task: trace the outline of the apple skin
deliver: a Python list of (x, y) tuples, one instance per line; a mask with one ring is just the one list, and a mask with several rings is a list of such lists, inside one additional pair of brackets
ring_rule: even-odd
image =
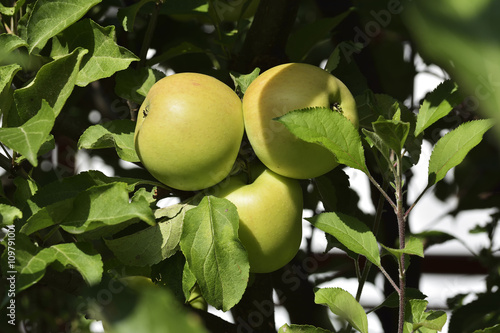
[(134, 137), (136, 151), (145, 168), (158, 180), (168, 186), (179, 190), (192, 191), (208, 188), (223, 180), (230, 172), (238, 154), (244, 131), (241, 100), (233, 90), (222, 82), (210, 76), (197, 73), (178, 73), (161, 79), (152, 86), (139, 110)]
[(250, 265), (250, 273), (268, 273), (276, 270), (284, 266), (295, 256), (299, 249), (302, 237), (302, 221), (303, 199), (302, 189), (298, 180), (285, 177), (277, 174), (261, 165), (251, 167), (251, 177), (256, 179), (249, 184), (243, 175), (239, 174), (220, 184), (217, 196), (225, 198), (232, 202), (236, 207), (240, 218), (239, 231), (239, 237), (247, 252)]
[(256, 155), (269, 169), (283, 176), (299, 179), (305, 179), (317, 177), (326, 173), (338, 165), (332, 153), (322, 146), (300, 140), (288, 131), (285, 126), (273, 119), (293, 110), (318, 106), (331, 108), (336, 102), (341, 107), (343, 115), (347, 118), (357, 127), (358, 119), (355, 100), (346, 86), (338, 79), (323, 69), (312, 65), (300, 63), (289, 63), (274, 67), (262, 73), (248, 87), (243, 98), (243, 110), (246, 133)]

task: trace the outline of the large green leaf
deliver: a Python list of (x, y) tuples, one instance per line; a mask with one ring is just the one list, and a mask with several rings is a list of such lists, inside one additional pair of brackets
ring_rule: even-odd
[(377, 240), (367, 225), (355, 218), (341, 213), (327, 212), (306, 219), (317, 228), (333, 236), (341, 243), (350, 250), (365, 257), (377, 266), (381, 265)]
[(249, 275), (249, 266), (247, 254), (238, 237), (239, 219), (236, 208), (232, 203), (225, 199), (208, 196), (203, 198), (198, 207), (189, 210), (185, 216), (183, 230), (180, 243), (181, 249), (185, 256), (190, 269), (195, 276), (205, 299), (216, 308), (226, 311), (239, 302), (246, 288)]
[(37, 0), (31, 14), (26, 27), (27, 33), (27, 41), (29, 45), (30, 54), (35, 49), (42, 49), (48, 40), (71, 25), (85, 15), (90, 8), (101, 2), (101, 0)]
[(161, 184), (145, 180), (122, 177), (108, 177), (100, 171), (94, 170), (90, 170), (70, 177), (66, 177), (48, 184), (38, 190), (36, 194), (32, 197), (24, 198), (28, 203), (32, 214), (36, 213), (41, 208), (55, 203), (61, 201), (75, 197), (82, 192), (94, 186), (104, 185), (116, 182), (127, 183), (126, 190), (130, 193), (139, 185), (150, 185), (157, 186)]
[(55, 122), (55, 115), (53, 110), (44, 99), (37, 114), (22, 125), (18, 127), (0, 128), (0, 141), (8, 147), (24, 156), (35, 168), (38, 164), (37, 156), (40, 149), (47, 140)]
[(70, 268), (75, 269), (80, 272), (85, 281), (90, 285), (95, 284), (100, 282), (103, 271), (103, 264), (100, 254), (92, 247), (90, 243), (67, 243), (63, 244), (59, 244), (41, 250), (34, 255), (28, 260), (24, 261), (18, 269), (18, 278), (16, 282), (18, 291), (26, 289), (41, 279), (45, 273), (47, 266), (55, 263), (57, 268)]
[(134, 144), (134, 140), (135, 122), (128, 119), (120, 119), (111, 121), (101, 124), (94, 125), (87, 128), (78, 141), (78, 149), (92, 149), (115, 148), (120, 158), (126, 161), (133, 162), (137, 162), (140, 160), (136, 152)]
[(354, 125), (345, 117), (339, 113), (323, 107), (316, 107), (292, 111), (276, 119), (287, 127), (289, 131), (300, 139), (309, 142), (323, 145), (335, 155), (339, 163), (344, 164), (348, 166), (362, 171), (368, 173), (363, 150), (361, 139)]
[(119, 260), (126, 265), (137, 266), (154, 265), (176, 253), (177, 251), (182, 232), (183, 221), (185, 214), (193, 206), (185, 205), (176, 205), (171, 207), (163, 214), (167, 214), (166, 219), (160, 222), (155, 225), (129, 235), (115, 239), (105, 240), (106, 244)]
[(53, 39), (53, 44), (51, 56), (55, 58), (66, 55), (79, 47), (86, 48), (89, 52), (83, 57), (80, 70), (75, 84), (83, 87), (94, 81), (104, 78), (110, 77), (114, 73), (128, 68), (131, 62), (140, 60), (140, 59), (126, 48), (119, 46), (116, 42), (115, 26), (102, 27), (90, 19), (86, 19), (72, 25)]
[(461, 163), (470, 150), (480, 143), (486, 131), (493, 127), (495, 122), (491, 120), (477, 120), (462, 124), (457, 128), (448, 133), (438, 140), (433, 150), (430, 158), (428, 171), (429, 179), (429, 185), (434, 184), (443, 179), (449, 170)]
[(21, 232), (29, 234), (50, 226), (58, 224), (65, 230), (70, 233), (79, 234), (101, 228), (110, 227), (114, 231), (128, 225), (128, 224), (121, 225), (132, 220), (141, 220), (151, 225), (155, 225), (155, 219), (148, 202), (144, 199), (135, 201), (130, 201), (126, 183), (116, 182), (115, 183), (93, 186), (78, 194), (75, 197), (55, 202), (39, 210), (27, 220), (27, 223), (21, 228)]
[(356, 329), (362, 333), (368, 333), (368, 323), (367, 316), (363, 308), (350, 293), (340, 288), (321, 288), (315, 292), (315, 303), (327, 305), (333, 313), (346, 320)]
[(31, 118), (40, 109), (43, 98), (53, 108), (56, 116), (60, 113), (67, 99), (73, 91), (82, 58), (88, 51), (79, 47), (69, 54), (56, 60), (52, 61), (41, 67), (37, 73), (35, 79), (28, 86), (15, 90), (14, 94), (14, 98), (20, 120), (24, 122)]

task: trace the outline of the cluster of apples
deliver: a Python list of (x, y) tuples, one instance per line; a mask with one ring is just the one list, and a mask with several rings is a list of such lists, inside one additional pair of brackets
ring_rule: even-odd
[[(136, 151), (145, 168), (157, 179), (168, 186), (179, 190), (194, 191), (217, 187), (216, 195), (228, 199), (237, 207), (240, 219), (239, 236), (248, 253), (251, 272), (258, 273), (272, 272), (282, 267), (294, 257), (300, 246), (302, 235), (302, 220), (303, 198), (299, 180), (317, 177), (333, 169), (337, 164), (333, 154), (321, 146), (300, 140), (289, 132), (283, 125), (273, 119), (293, 110), (317, 106), (338, 108), (353, 124), (357, 125), (357, 113), (354, 98), (345, 85), (335, 77), (321, 68), (308, 64), (290, 63), (274, 67), (259, 75), (248, 87), (242, 99), (227, 85), (213, 77), (196, 73), (179, 73), (161, 79), (152, 86), (139, 110), (134, 139)], [(248, 172), (229, 176), (237, 158), (245, 131), (253, 150), (260, 163), (253, 163)]]

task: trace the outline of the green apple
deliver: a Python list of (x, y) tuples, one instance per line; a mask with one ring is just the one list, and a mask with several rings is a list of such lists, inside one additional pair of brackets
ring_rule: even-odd
[(299, 249), (302, 237), (302, 217), (303, 203), (302, 190), (298, 180), (281, 176), (262, 166), (250, 168), (252, 180), (249, 184), (241, 174), (231, 177), (228, 181), (220, 183), (217, 196), (225, 198), (232, 202), (236, 207), (240, 218), (239, 231), (239, 238), (247, 250), (250, 266), (250, 272), (257, 273), (266, 273), (274, 271), (284, 266), (295, 256)]
[(237, 158), (244, 131), (241, 100), (231, 88), (217, 79), (207, 75), (195, 73), (179, 73), (161, 79), (151, 87), (138, 113), (134, 139), (137, 153), (145, 168), (159, 181), (170, 187), (181, 190), (200, 190), (214, 185), (228, 176)]
[(258, 158), (270, 169), (278, 174), (297, 179), (304, 179), (317, 177), (333, 169), (337, 164), (333, 154), (322, 146), (300, 140), (288, 131), (284, 125), (272, 119), (293, 110), (317, 106), (333, 108), (335, 112), (341, 112), (357, 127), (358, 121), (355, 100), (346, 86), (338, 79), (326, 71), (313, 65), (298, 63), (289, 63), (274, 67), (262, 73), (248, 87), (243, 98), (243, 110), (246, 133), (253, 149)]

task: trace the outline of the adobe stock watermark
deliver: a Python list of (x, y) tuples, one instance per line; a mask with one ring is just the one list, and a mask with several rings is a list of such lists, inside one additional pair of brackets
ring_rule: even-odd
[(390, 24), (394, 15), (399, 15), (403, 12), (404, 7), (401, 0), (390, 0), (387, 4), (386, 8), (377, 11), (373, 10), (370, 11), (370, 15), (373, 19), (364, 24), (363, 29), (358, 26), (354, 27), (355, 34), (352, 41), (347, 42), (345, 41), (340, 43), (339, 46), (340, 50), (349, 64), (352, 60), (352, 56), (355, 52), (358, 54), (376, 38), (381, 34), (382, 30)]
[(6, 235), (5, 238), (6, 242), (7, 264), (6, 276), (7, 284), (7, 293), (8, 301), (6, 309), (7, 309), (7, 322), (9, 325), (16, 326), (16, 287), (17, 273), (15, 265), (16, 257), (16, 247), (15, 249), (16, 242), (15, 225), (9, 225), (5, 227), (6, 231)]

